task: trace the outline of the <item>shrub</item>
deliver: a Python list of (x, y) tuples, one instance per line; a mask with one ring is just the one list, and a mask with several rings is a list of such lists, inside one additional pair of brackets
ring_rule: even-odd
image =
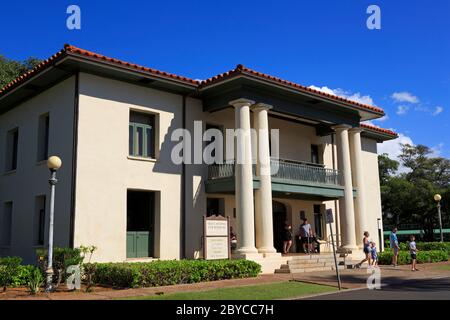
[(439, 250), (448, 252), (450, 255), (450, 242), (417, 242), (416, 245), (417, 245), (417, 249), (422, 251)]
[(20, 265), (17, 270), (16, 274), (13, 276), (12, 281), (10, 285), (12, 287), (16, 287), (23, 286), (27, 285), (28, 280), (32, 273), (37, 269), (35, 266), (31, 265)]
[[(448, 260), (448, 253), (444, 251), (440, 250), (432, 250), (428, 251), (419, 251), (417, 254), (417, 263), (428, 263), (446, 261)], [(385, 251), (378, 254), (378, 261), (380, 265), (390, 265), (392, 262), (392, 257), (393, 255), (391, 251)], [(398, 264), (401, 265), (410, 264), (411, 260), (410, 253), (406, 251), (400, 251), (398, 257)]]
[(22, 259), (19, 257), (3, 257), (5, 258), (0, 258), (0, 287), (3, 287), (3, 291), (7, 291), (6, 290), (7, 287), (12, 285), (14, 279), (17, 277)]
[(146, 263), (95, 263), (95, 269), (93, 277), (93, 282), (98, 284), (124, 288), (137, 287), (145, 287), (170, 285), (237, 278), (254, 277), (258, 275), (261, 271), (261, 266), (253, 261), (243, 260), (220, 260), (216, 261), (194, 260), (174, 260), (170, 261), (157, 261)]
[(44, 277), (42, 273), (38, 268), (34, 268), (29, 275), (28, 278), (27, 284), (31, 294), (35, 294), (39, 293), (40, 289), (44, 282)]
[[(80, 248), (63, 248), (55, 247), (53, 250), (53, 261), (54, 281), (56, 281), (55, 287), (58, 287), (61, 282), (66, 280), (66, 268), (72, 265), (77, 265), (81, 266), (83, 262), (84, 257)], [(48, 263), (48, 249), (37, 249), (38, 260), (38, 264), (42, 272), (46, 271)]]

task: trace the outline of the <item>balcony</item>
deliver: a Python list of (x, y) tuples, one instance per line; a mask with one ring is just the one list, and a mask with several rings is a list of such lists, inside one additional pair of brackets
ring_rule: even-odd
[[(307, 199), (317, 198), (336, 199), (344, 196), (343, 179), (341, 171), (326, 168), (322, 165), (289, 160), (275, 159), (271, 159), (272, 185), (273, 196)], [(208, 178), (206, 184), (206, 191), (210, 193), (234, 193), (234, 163), (227, 163), (225, 164), (213, 164), (208, 167)], [(253, 164), (253, 179), (254, 189), (259, 189), (259, 179), (256, 175), (256, 166)]]

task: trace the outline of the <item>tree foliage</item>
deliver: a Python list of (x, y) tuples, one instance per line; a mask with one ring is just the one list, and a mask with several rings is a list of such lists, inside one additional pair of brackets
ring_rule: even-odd
[[(433, 240), (433, 229), (438, 228), (438, 218), (436, 206), (433, 196), (437, 193), (441, 194), (442, 216), (444, 225), (450, 222), (448, 215), (449, 211), (450, 195), (450, 160), (445, 158), (432, 156), (432, 151), (429, 147), (422, 145), (413, 146), (408, 144), (404, 144), (399, 157), (400, 163), (396, 161), (391, 159), (385, 154), (379, 156), (379, 169), (381, 188), (381, 192), (383, 211), (385, 223), (394, 225), (405, 224), (419, 224), (425, 233), (424, 236), (426, 240)], [(397, 172), (401, 163), (404, 172)]]
[(31, 57), (24, 61), (18, 61), (12, 60), (0, 55), (0, 88), (3, 88), (7, 84), (22, 74), (32, 69), (42, 61), (36, 58)]

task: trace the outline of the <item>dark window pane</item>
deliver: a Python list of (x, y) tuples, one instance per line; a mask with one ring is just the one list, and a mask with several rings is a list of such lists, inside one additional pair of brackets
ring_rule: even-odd
[(319, 146), (317, 145), (311, 145), (311, 162), (317, 164), (319, 164)]
[(130, 125), (129, 128), (129, 155), (134, 155), (134, 141), (133, 130), (133, 126)]
[(13, 137), (12, 154), (12, 161), (11, 170), (13, 170), (17, 169), (17, 165), (18, 149), (18, 130), (17, 130), (13, 133)]
[(139, 156), (143, 156), (143, 150), (144, 146), (143, 141), (143, 128), (141, 127), (137, 127), (137, 134), (135, 143), (137, 143), (137, 155)]
[(39, 220), (38, 239), (38, 245), (43, 245), (44, 243), (45, 224), (45, 208), (43, 208), (39, 210)]
[(44, 143), (44, 159), (47, 159), (48, 157), (49, 139), (49, 117), (48, 114), (45, 118), (45, 126)]
[(151, 128), (146, 128), (146, 157), (154, 158), (154, 157), (153, 148), (154, 150), (153, 143), (153, 139), (152, 128), (150, 127)]

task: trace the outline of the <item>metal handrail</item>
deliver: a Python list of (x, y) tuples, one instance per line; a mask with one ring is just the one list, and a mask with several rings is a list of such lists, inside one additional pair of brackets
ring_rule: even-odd
[[(275, 159), (271, 159), (271, 172), (272, 179), (282, 180), (288, 182), (294, 182), (299, 181), (320, 184), (337, 185), (342, 186), (343, 182), (342, 171), (325, 168), (321, 166), (313, 165), (302, 162), (294, 162), (293, 160)], [(233, 177), (235, 173), (234, 168), (234, 161), (227, 161), (227, 163), (219, 164), (213, 164), (208, 166), (208, 179), (210, 180)], [(256, 165), (253, 164), (253, 175), (256, 176)]]

